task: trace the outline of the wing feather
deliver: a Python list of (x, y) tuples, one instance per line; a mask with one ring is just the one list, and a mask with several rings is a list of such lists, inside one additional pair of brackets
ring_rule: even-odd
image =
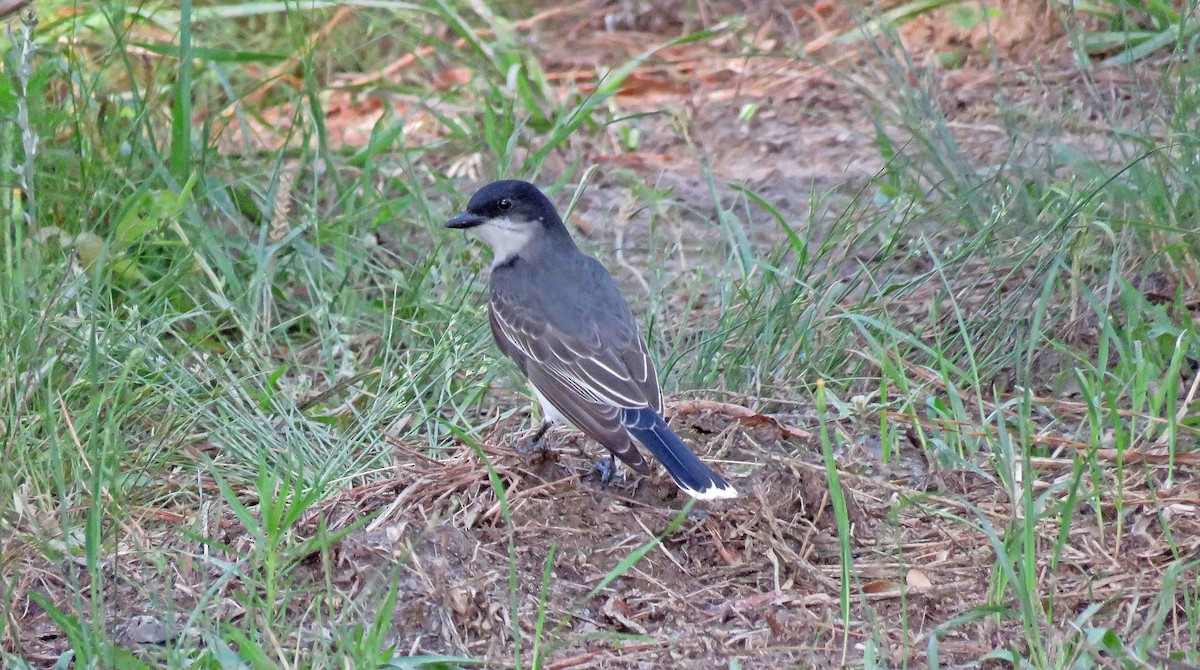
[(529, 376), (531, 382), (545, 398), (551, 402), (573, 425), (598, 442), (631, 467), (643, 474), (649, 474), (649, 469), (644, 458), (634, 445), (620, 420), (622, 408), (591, 402), (562, 383), (558, 377), (539, 367), (531, 366)]
[[(555, 377), (563, 384), (593, 403), (627, 408), (654, 407), (657, 411), (661, 405), (660, 392), (645, 343), (636, 337), (624, 351), (606, 345), (598, 338), (590, 342), (570, 337), (548, 324), (535, 324), (520, 318), (519, 309), (513, 309), (513, 304), (504, 300), (492, 300), (490, 311), (505, 340), (535, 364)], [(635, 371), (630, 371), (630, 361), (635, 365)]]

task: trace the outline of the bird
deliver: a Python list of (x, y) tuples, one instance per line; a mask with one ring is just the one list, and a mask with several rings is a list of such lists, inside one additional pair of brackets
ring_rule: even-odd
[(537, 446), (553, 424), (569, 423), (610, 451), (608, 477), (614, 468), (613, 456), (645, 476), (651, 469), (634, 442), (641, 444), (663, 466), (682, 492), (701, 500), (735, 498), (737, 490), (696, 456), (663, 418), (663, 396), (651, 356), (626, 300), (612, 276), (598, 260), (578, 248), (550, 199), (529, 181), (503, 180), (484, 185), (469, 199), (465, 211), (446, 220), (445, 227), (471, 232), (492, 250), (488, 308), (491, 333), (501, 353), (512, 359), (530, 384), (541, 406), (543, 420), (531, 442)]

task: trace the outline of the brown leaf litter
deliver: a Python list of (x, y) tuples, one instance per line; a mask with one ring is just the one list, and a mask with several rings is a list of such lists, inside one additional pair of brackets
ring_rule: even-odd
[[(840, 450), (839, 471), (849, 507), (849, 547), (853, 558), (849, 629), (839, 615), (840, 566), (838, 533), (819, 445), (804, 430), (734, 404), (691, 400), (675, 404), (674, 426), (743, 493), (737, 500), (695, 507), (679, 528), (590, 600), (586, 597), (617, 564), (668, 527), (687, 501), (662, 474), (599, 486), (590, 459), (554, 436), (555, 457), (539, 461), (515, 454), (521, 423), (511, 418), (484, 441), (483, 452), (507, 490), (511, 531), (483, 463), (472, 448), (458, 444), (445, 459), (430, 458), (419, 448), (393, 439), (395, 471), (387, 480), (344, 490), (314, 510), (298, 526), (304, 535), (371, 519), (331, 549), (329, 566), (301, 564), (296, 579), (332, 584), (347, 621), (369, 622), (397, 567), (401, 575), (391, 640), (413, 653), (456, 653), (501, 663), (512, 654), (514, 619), (529, 651), (539, 605), (545, 603), (549, 667), (712, 667), (737, 657), (761, 663), (855, 664), (869, 635), (891, 659), (919, 661), (938, 625), (990, 603), (1016, 607), (1008, 590), (995, 599), (996, 554), (984, 524), (1003, 540), (1030, 509), (990, 466), (977, 472), (962, 486), (951, 471), (915, 480), (853, 450)], [(1200, 555), (1196, 468), (1177, 463), (1170, 484), (1164, 466), (1148, 460), (1117, 473), (1101, 455), (1100, 494), (1091, 497), (1088, 477), (1078, 482), (1079, 497), (1070, 498), (1073, 467), (1090, 456), (1071, 453), (1032, 461), (1037, 579), (1055, 604), (1049, 628), (1064, 631), (1081, 606), (1102, 603), (1091, 622), (1137, 632), (1164, 606), (1164, 649), (1171, 648), (1174, 623), (1186, 621), (1184, 594), (1164, 589), (1165, 570), (1179, 556)], [(40, 562), (27, 534), (17, 533), (5, 543), (6, 566), (18, 567), (9, 648), (48, 660), (67, 642), (27, 595), (35, 590), (66, 606), (70, 586)], [(128, 580), (154, 575), (133, 551), (104, 560), (110, 615), (127, 620), (121, 639), (164, 639), (161, 620), (137, 619), (152, 612), (123, 612), (137, 597), (121, 595)], [(986, 618), (939, 632), (943, 661), (970, 661), (993, 648), (1023, 644), (1019, 620)], [(207, 523), (221, 544), (242, 553), (253, 545), (227, 510)], [(202, 578), (182, 564), (178, 580), (168, 590), (183, 612), (196, 605)], [(163, 515), (145, 515), (131, 522), (163, 549), (177, 552), (186, 546), (162, 534)], [(209, 612), (232, 623), (247, 615), (235, 602), (236, 580), (217, 593)], [(541, 593), (541, 578), (551, 546), (556, 550), (547, 592)], [(1070, 527), (1058, 556), (1055, 551), (1065, 510)], [(515, 561), (517, 610), (509, 590), (510, 558)], [(1150, 607), (1155, 596), (1174, 593), (1173, 599)], [(303, 613), (303, 602), (293, 602), (286, 611)], [(634, 642), (617, 643), (615, 635), (634, 635)]]
[[(582, 599), (619, 561), (666, 529), (686, 500), (661, 476), (601, 488), (593, 480), (591, 460), (560, 447), (557, 460), (529, 465), (512, 451), (516, 435), (494, 435), (484, 451), (507, 487), (513, 531), (505, 525), (500, 505), (474, 452), (464, 447), (449, 460), (433, 462), (399, 446), (395, 481), (349, 492), (324, 514), (348, 519), (383, 510), (356, 538), (384, 532), (392, 549), (373, 560), (351, 560), (340, 575), (350, 592), (380, 588), (378, 580), (395, 564), (403, 565), (405, 594), (397, 618), (399, 639), (424, 651), (461, 653), (495, 660), (511, 654), (508, 570), (510, 540), (519, 575), (517, 620), (528, 640), (541, 598), (540, 579), (551, 545), (557, 550), (545, 603), (549, 628), (563, 626), (553, 639), (551, 661), (578, 662), (581, 667), (635, 667), (707, 663), (736, 656), (763, 662), (840, 663), (846, 634), (853, 650), (872, 632), (892, 659), (919, 652), (938, 624), (990, 602), (996, 554), (979, 523), (988, 522), (1000, 539), (1025, 512), (1023, 499), (1012, 499), (999, 474), (986, 468), (965, 488), (936, 477), (909, 483), (891, 481), (878, 463), (840, 462), (843, 487), (848, 501), (853, 575), (850, 629), (844, 628), (838, 614), (840, 571), (837, 531), (818, 445), (808, 439), (781, 439), (782, 424), (772, 419), (747, 424), (750, 411), (721, 412), (724, 402), (701, 409), (693, 400), (674, 422), (743, 492), (738, 500), (696, 508), (677, 531), (591, 600)], [(1052, 589), (1058, 628), (1087, 603), (1106, 603), (1092, 621), (1136, 629), (1149, 623), (1144, 596), (1162, 592), (1163, 569), (1178, 555), (1200, 555), (1200, 527), (1193, 469), (1177, 468), (1167, 489), (1163, 467), (1146, 463), (1108, 480), (1095, 508), (1078, 502), (1060, 559), (1053, 555), (1061, 520), (1052, 513), (1034, 524), (1039, 581)], [(1019, 621), (963, 624), (946, 635), (945, 658), (968, 661), (997, 646), (1022, 645)], [(1037, 460), (1033, 495), (1048, 497), (1037, 506), (1057, 512), (1067, 501), (1074, 457)], [(631, 649), (604, 637), (620, 633), (647, 639)], [(1168, 618), (1185, 617), (1185, 602), (1177, 599)], [(999, 602), (1015, 606), (1007, 592)], [(899, 628), (904, 613), (910, 630)]]

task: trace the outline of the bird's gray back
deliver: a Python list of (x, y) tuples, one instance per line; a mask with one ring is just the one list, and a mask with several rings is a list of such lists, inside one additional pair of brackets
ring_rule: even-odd
[(524, 306), (524, 311), (530, 319), (546, 323), (568, 336), (587, 342), (601, 338), (612, 348), (625, 348), (637, 338), (637, 327), (629, 308), (615, 281), (599, 261), (578, 251), (568, 254), (561, 254), (551, 262), (531, 263), (518, 258), (512, 265), (496, 269), (502, 276), (493, 276), (492, 293), (504, 293), (503, 299), (512, 299)]

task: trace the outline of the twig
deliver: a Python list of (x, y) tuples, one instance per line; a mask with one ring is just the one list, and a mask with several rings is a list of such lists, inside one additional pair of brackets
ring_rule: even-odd
[[(605, 650), (598, 650), (589, 652), (555, 662), (546, 666), (546, 670), (565, 670), (583, 665), (600, 655)], [(639, 644), (627, 645), (611, 651), (616, 652), (618, 656), (622, 656), (652, 649), (657, 649), (662, 647), (662, 643), (658, 642), (651, 642)]]
[[(982, 426), (963, 421), (948, 419), (929, 420), (910, 414), (894, 411), (886, 411), (887, 417), (905, 422), (920, 424), (924, 429), (937, 428), (944, 430), (952, 430), (971, 437), (995, 437), (997, 429), (991, 426)], [(1079, 452), (1092, 451), (1092, 444), (1049, 435), (1029, 435), (1030, 444), (1067, 448)], [(1129, 449), (1122, 451), (1122, 460), (1127, 463), (1146, 463), (1164, 465), (1171, 462), (1168, 454)], [(1190, 452), (1176, 452), (1174, 463), (1181, 465), (1200, 465), (1200, 453)], [(1098, 460), (1116, 461), (1119, 453), (1114, 449), (1095, 449), (1095, 455)]]
[(794, 437), (807, 440), (816, 439), (813, 434), (768, 415), (757, 412), (738, 404), (708, 400), (683, 400), (666, 404), (676, 415), (698, 413), (704, 411), (710, 411), (730, 417), (745, 425), (752, 426), (767, 424), (772, 425), (778, 429), (783, 437)]
[[(262, 99), (280, 80), (285, 74), (296, 66), (304, 52), (302, 51), (285, 60), (270, 71), (261, 85), (242, 99), (242, 105), (254, 106), (258, 104)], [(310, 40), (308, 47), (309, 49), (318, 41), (325, 38), (332, 30), (347, 19), (355, 8), (351, 6), (342, 6), (335, 14)], [(235, 106), (231, 105), (225, 112), (226, 117), (233, 114)]]

